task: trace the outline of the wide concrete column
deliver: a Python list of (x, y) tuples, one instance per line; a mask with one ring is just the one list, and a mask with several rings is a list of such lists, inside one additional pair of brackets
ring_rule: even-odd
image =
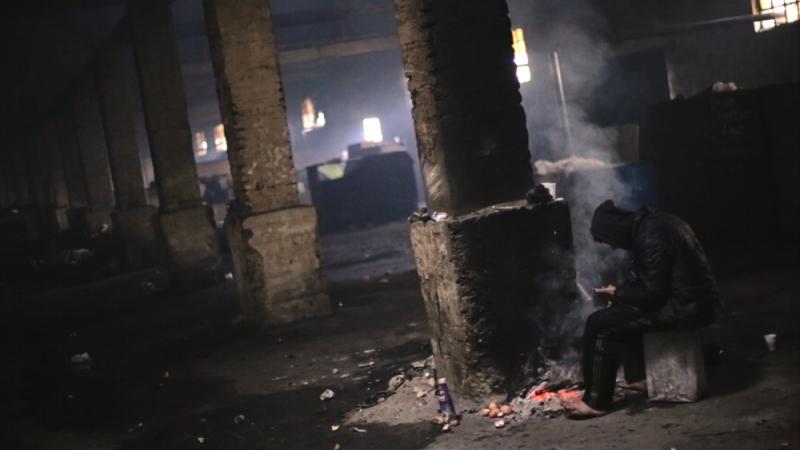
[(59, 113), (59, 141), (62, 151), (64, 173), (69, 199), (68, 221), (71, 229), (83, 232), (88, 231), (88, 196), (85, 176), (80, 151), (75, 120), (72, 109), (68, 107)]
[(87, 221), (91, 231), (96, 231), (103, 227), (112, 225), (111, 215), (113, 207), (113, 190), (109, 165), (108, 152), (106, 144), (100, 106), (93, 73), (89, 72), (78, 82), (77, 93), (73, 101), (73, 107), (82, 164), (85, 177), (88, 205)]
[(117, 46), (108, 49), (101, 58), (97, 67), (96, 76), (109, 162), (116, 202), (113, 218), (115, 232), (121, 236), (124, 243), (126, 262), (129, 268), (139, 269), (157, 264), (160, 260), (158, 223), (156, 208), (147, 204), (142, 167), (136, 136), (136, 132), (129, 86), (129, 68), (133, 67), (126, 63), (127, 47)]
[(64, 152), (61, 140), (63, 129), (63, 123), (60, 118), (55, 117), (48, 120), (43, 130), (42, 148), (46, 171), (45, 189), (47, 197), (45, 211), (48, 222), (53, 230), (60, 231), (68, 229), (70, 225), (69, 220), (70, 197), (65, 174), (64, 161)]
[(140, 1), (129, 3), (129, 15), (133, 37), (134, 52), (141, 90), (147, 130), (160, 202), (160, 225), (169, 264), (174, 280), (179, 286), (189, 288), (221, 281), (221, 264), (212, 210), (202, 202), (194, 159), (191, 133), (170, 3), (166, 1)]
[(544, 359), (555, 357), (561, 343), (566, 343), (566, 325), (580, 326), (567, 319), (576, 299), (569, 206), (561, 201), (530, 205), (523, 200), (532, 183), (526, 126), (513, 59), (511, 29), (505, 0), (395, 0), (399, 36), (411, 97), (423, 176), (428, 194), (428, 209), (446, 212), (449, 216), (443, 220), (420, 220), (411, 225), (411, 236), (432, 336), (432, 346), (438, 370), (458, 395), (471, 397), (514, 392)]
[(236, 197), (236, 211), (229, 220), (228, 235), (233, 253), (239, 295), (244, 315), (251, 322), (283, 323), (330, 313), (331, 309), (320, 267), (316, 214), (313, 208), (299, 205), (299, 200), (277, 52), (268, 2), (261, 0), (205, 0), (204, 4), (222, 117), (225, 126), (229, 158)]
[(531, 185), (532, 175), (525, 118), (514, 65), (510, 23), (505, 0), (395, 0), (398, 29), (405, 69), (413, 104), (412, 114), (415, 122), (421, 167), (428, 192), (428, 208), (456, 215), (500, 202), (522, 198)]

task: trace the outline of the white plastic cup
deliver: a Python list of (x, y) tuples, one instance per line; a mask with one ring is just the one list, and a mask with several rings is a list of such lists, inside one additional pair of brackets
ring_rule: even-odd
[(776, 345), (776, 341), (777, 335), (775, 334), (765, 334), (764, 337), (768, 350), (771, 352), (775, 351)]

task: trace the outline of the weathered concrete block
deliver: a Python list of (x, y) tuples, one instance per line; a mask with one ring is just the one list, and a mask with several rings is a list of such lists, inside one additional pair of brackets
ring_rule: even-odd
[(160, 227), (168, 265), (173, 285), (180, 289), (192, 289), (217, 283), (222, 281), (221, 262), (212, 210), (207, 205), (199, 205), (160, 214)]
[(555, 202), (534, 207), (518, 204), (509, 208), (490, 207), (467, 215), (439, 222), (416, 222), (411, 225), (411, 238), (432, 336), (431, 341), (438, 371), (458, 394), (473, 397), (509, 391), (522, 380), (525, 363), (539, 356), (538, 346), (547, 347), (564, 332), (568, 314), (577, 300), (569, 209), (567, 203)]
[(241, 219), (230, 213), (226, 231), (232, 251), (237, 285), (242, 312), (248, 322), (275, 324), (292, 322), (304, 318), (330, 314), (332, 310), (321, 271), (317, 238), (317, 223), (315, 210), (311, 207), (299, 206), (252, 215)]
[(678, 402), (693, 402), (702, 398), (706, 393), (706, 382), (705, 367), (702, 349), (702, 333), (698, 331), (647, 332), (644, 337), (644, 343), (645, 363), (647, 375), (648, 396), (651, 401)]
[(159, 243), (159, 237), (156, 207), (148, 206), (133, 209), (113, 212), (112, 218), (115, 232), (121, 236), (125, 246), (124, 252), (128, 269), (141, 269), (155, 265), (163, 258)]

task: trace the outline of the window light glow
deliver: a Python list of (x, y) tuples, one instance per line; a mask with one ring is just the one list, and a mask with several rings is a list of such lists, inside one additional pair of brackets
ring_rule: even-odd
[(214, 139), (216, 151), (221, 152), (226, 152), (228, 149), (225, 133), (224, 126), (223, 124), (218, 124), (214, 129), (214, 133), (215, 139)]
[(381, 123), (379, 118), (374, 117), (372, 118), (367, 118), (363, 120), (363, 135), (364, 141), (368, 142), (379, 143), (383, 141), (383, 136), (381, 127)]
[(206, 138), (205, 132), (195, 132), (194, 135), (194, 139), (195, 153), (199, 156), (205, 156), (208, 152), (208, 144)]
[(774, 19), (767, 19), (754, 22), (754, 27), (756, 32), (766, 31), (775, 27), (800, 20), (800, 0), (756, 0), (753, 4), (753, 10), (754, 14), (775, 14)]
[(527, 64), (523, 66), (518, 66), (516, 70), (516, 75), (520, 83), (526, 83), (531, 81), (531, 75), (530, 68)]
[(302, 110), (302, 119), (303, 135), (316, 129), (324, 127), (326, 124), (326, 119), (324, 113), (321, 111), (317, 112), (315, 105), (312, 99), (306, 98), (303, 103)]
[(517, 66), (517, 78), (520, 83), (526, 83), (531, 81), (531, 71), (529, 63), (529, 59), (527, 51), (527, 47), (524, 36), (524, 32), (522, 28), (516, 28), (512, 30), (512, 38), (514, 54), (514, 61)]

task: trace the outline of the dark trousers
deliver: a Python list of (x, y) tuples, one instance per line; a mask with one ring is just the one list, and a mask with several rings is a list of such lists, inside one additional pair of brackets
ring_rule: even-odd
[(643, 347), (643, 333), (656, 328), (645, 312), (635, 307), (623, 305), (614, 305), (596, 311), (589, 316), (586, 323), (583, 340), (583, 356), (582, 365), (585, 387), (583, 401), (593, 408), (602, 410), (611, 407), (618, 368), (622, 363), (626, 381), (635, 382), (645, 378)]

